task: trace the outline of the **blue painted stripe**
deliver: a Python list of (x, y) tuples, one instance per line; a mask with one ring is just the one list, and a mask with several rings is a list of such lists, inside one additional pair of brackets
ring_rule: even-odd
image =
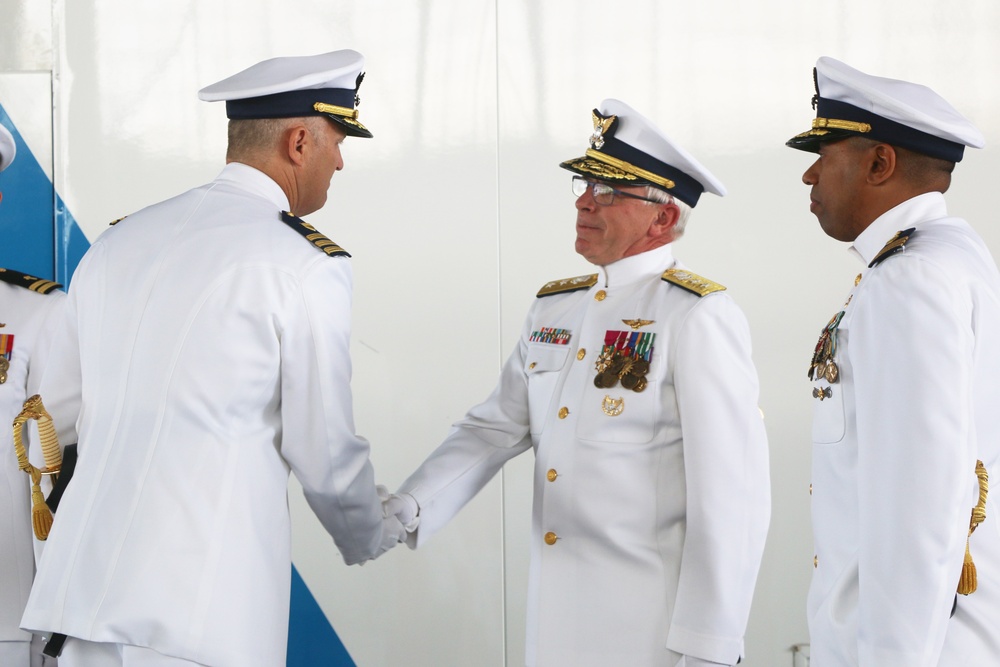
[(287, 655), (287, 667), (312, 667), (318, 665), (326, 667), (356, 667), (339, 637), (321, 609), (293, 564), (292, 571), (291, 602), (288, 646)]
[(0, 121), (13, 135), (17, 150), (15, 161), (0, 176), (0, 191), (4, 194), (0, 205), (0, 228), (4, 241), (0, 246), (0, 267), (10, 268), (68, 285), (74, 269), (89, 246), (87, 239), (6, 112), (0, 103)]

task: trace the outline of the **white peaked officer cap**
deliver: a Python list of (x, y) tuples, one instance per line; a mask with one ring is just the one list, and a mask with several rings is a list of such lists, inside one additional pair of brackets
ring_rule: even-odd
[(263, 61), (227, 78), (201, 89), (198, 94), (200, 99), (206, 101), (225, 101), (228, 119), (288, 118), (320, 115), (327, 116), (338, 124), (347, 135), (369, 138), (373, 135), (358, 119), (358, 105), (360, 101), (357, 92), (363, 78), (364, 57), (356, 51), (345, 49), (312, 56), (278, 57)]
[(12, 163), (16, 154), (16, 146), (13, 137), (6, 127), (0, 124), (0, 173)]
[(562, 162), (561, 167), (590, 178), (611, 183), (633, 186), (651, 185), (665, 191), (694, 208), (703, 191), (721, 196), (726, 195), (725, 187), (703, 165), (660, 130), (649, 120), (626, 104), (616, 99), (606, 99), (592, 113), (594, 130), (589, 139), (590, 147), (584, 156)]
[(819, 57), (814, 70), (816, 93), (812, 103), (818, 112), (811, 129), (790, 139), (785, 145), (801, 150), (817, 152), (822, 143), (854, 136), (860, 136), (957, 163), (962, 159), (965, 147), (982, 148), (985, 144), (982, 133), (931, 88), (905, 81), (868, 75), (832, 58)]

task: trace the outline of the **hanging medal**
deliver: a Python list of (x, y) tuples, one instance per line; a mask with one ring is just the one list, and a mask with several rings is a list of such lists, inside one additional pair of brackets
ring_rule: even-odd
[(650, 369), (650, 361), (656, 334), (651, 332), (627, 331), (619, 331), (607, 330), (605, 336), (604, 346), (595, 364), (596, 375), (594, 381), (595, 387), (604, 389), (614, 387), (620, 381), (623, 388), (638, 392), (643, 391), (648, 384), (646, 376)]
[(837, 383), (839, 379), (839, 369), (834, 360), (837, 347), (837, 329), (846, 311), (839, 311), (823, 329), (816, 345), (807, 375), (810, 380), (824, 379), (831, 384)]
[(8, 371), (10, 367), (10, 361), (12, 357), (14, 338), (14, 334), (0, 334), (0, 384), (4, 384), (8, 378)]

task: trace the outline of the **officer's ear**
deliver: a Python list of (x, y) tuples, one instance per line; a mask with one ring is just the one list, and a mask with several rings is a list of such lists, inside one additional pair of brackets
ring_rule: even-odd
[(866, 151), (865, 159), (866, 170), (866, 181), (871, 185), (883, 185), (897, 170), (897, 153), (893, 146), (883, 143), (878, 143), (869, 147)]
[(650, 236), (658, 240), (666, 238), (669, 243), (676, 234), (675, 228), (680, 216), (680, 209), (672, 199), (670, 202), (656, 205), (656, 216), (650, 228)]
[(284, 138), (284, 147), (287, 153), (289, 159), (295, 166), (302, 166), (305, 161), (305, 153), (309, 145), (313, 140), (308, 128), (303, 124), (297, 123), (290, 126), (286, 131)]

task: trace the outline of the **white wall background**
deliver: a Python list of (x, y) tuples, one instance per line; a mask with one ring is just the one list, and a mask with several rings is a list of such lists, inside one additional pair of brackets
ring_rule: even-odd
[[(808, 487), (811, 397), (805, 371), (816, 337), (860, 271), (842, 245), (825, 237), (808, 210), (808, 189), (799, 181), (811, 158), (782, 144), (810, 124), (811, 68), (819, 55), (831, 55), (874, 74), (917, 80), (934, 88), (977, 123), (988, 139), (985, 151), (968, 151), (948, 195), (951, 211), (970, 219), (999, 254), (1000, 236), (991, 196), (1000, 167), (1000, 5), (994, 0), (881, 0), (721, 2), (554, 0), (173, 0), (168, 2), (0, 0), (0, 99), (54, 179), (57, 189), (90, 239), (118, 217), (212, 178), (224, 163), (225, 109), (196, 100), (197, 89), (264, 58), (352, 47), (366, 54), (368, 75), (361, 89), (361, 118), (377, 137), (346, 143), (347, 168), (335, 177), (328, 206), (309, 220), (355, 255), (354, 384), (358, 430), (372, 441), (379, 480), (393, 488), (425, 457), (467, 408), (488, 394), (537, 288), (548, 280), (590, 272), (572, 249), (574, 212), (568, 174), (556, 164), (585, 150), (590, 110), (606, 97), (620, 97), (649, 116), (716, 173), (730, 189), (725, 199), (705, 195), (675, 253), (696, 271), (728, 286), (750, 319), (771, 446), (774, 512), (748, 636), (745, 667), (792, 665), (791, 644), (808, 641), (803, 604), (812, 566)], [(531, 461), (529, 453), (513, 463), (442, 533), (418, 552), (396, 551), (362, 568), (347, 568), (294, 488), (294, 561), (354, 658), (363, 667), (404, 664), (422, 667), (522, 665)], [(14, 102), (19, 74), (52, 74), (53, 126), (47, 127), (48, 110)]]

